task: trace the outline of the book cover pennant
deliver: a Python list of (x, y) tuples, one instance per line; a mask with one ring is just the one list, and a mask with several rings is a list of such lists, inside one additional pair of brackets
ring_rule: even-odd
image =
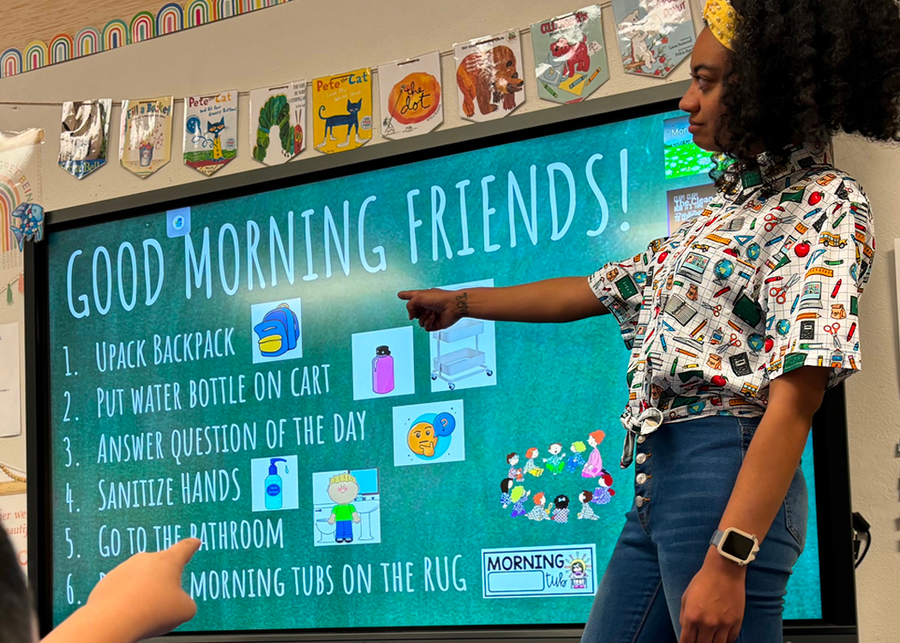
[(169, 162), (171, 153), (172, 127), (172, 114), (173, 98), (169, 96), (149, 99), (123, 100), (122, 108), (119, 153), (120, 165), (142, 179), (153, 174)]
[(391, 139), (400, 139), (430, 132), (443, 123), (443, 99), (441, 81), (440, 54), (436, 51), (414, 58), (391, 62), (379, 66), (378, 71), (382, 119), (382, 136)]
[(507, 115), (525, 101), (521, 46), (518, 30), (512, 29), (504, 33), (471, 40), (467, 42), (454, 44), (460, 115), (464, 118), (477, 122), (493, 120)]
[(77, 179), (83, 178), (106, 164), (108, 153), (110, 115), (112, 103), (111, 98), (85, 101), (69, 101), (63, 103), (61, 122), (60, 147), (58, 165)]
[(209, 177), (237, 156), (238, 98), (238, 90), (231, 90), (214, 94), (185, 97), (184, 131), (183, 136), (183, 163)]

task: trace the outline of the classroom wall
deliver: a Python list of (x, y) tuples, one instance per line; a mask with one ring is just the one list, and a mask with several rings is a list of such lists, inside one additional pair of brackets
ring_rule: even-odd
[[(116, 162), (79, 182), (55, 166), (61, 101), (106, 97), (116, 100), (172, 94), (176, 97), (236, 88), (242, 91), (377, 64), (438, 49), (447, 53), (455, 42), (519, 27), (581, 7), (570, 0), (461, 0), (456, 3), (343, 0), (329, 3), (295, 2), (95, 56), (0, 80), (0, 130), (42, 127), (49, 133), (43, 156), (43, 204), (50, 210), (206, 179), (180, 162), (180, 141), (174, 145), (175, 158), (158, 173), (143, 181), (118, 167)], [(900, 220), (891, 210), (900, 197), (900, 147), (881, 146), (842, 136), (835, 141), (837, 164), (863, 183), (874, 207), (878, 237), (878, 260), (861, 308), (865, 368), (848, 382), (848, 416), (853, 504), (872, 524), (875, 545), (857, 575), (858, 607), (862, 643), (893, 643), (900, 628), (900, 574), (900, 503), (898, 499), (897, 441), (900, 435), (890, 418), (900, 416), (900, 372), (893, 239), (900, 236)], [(687, 79), (688, 67), (684, 63), (665, 82), (626, 76), (613, 64), (611, 80), (594, 94), (594, 100), (660, 83)], [(240, 156), (216, 175), (252, 171), (261, 167), (248, 157), (248, 97), (241, 96)], [(443, 74), (448, 88), (444, 128), (473, 126), (458, 119), (451, 56), (443, 57)], [(566, 109), (537, 99), (532, 70), (525, 73), (528, 100), (517, 113), (541, 109)], [(611, 7), (604, 6), (607, 45), (616, 48)], [(524, 67), (534, 70), (529, 35), (523, 35)], [(175, 110), (175, 132), (179, 131), (183, 114), (180, 103)], [(112, 130), (118, 129), (118, 107), (113, 110)], [(308, 148), (295, 163), (318, 154)], [(119, 134), (112, 134), (111, 150), (117, 149)], [(384, 144), (377, 136), (369, 145)]]

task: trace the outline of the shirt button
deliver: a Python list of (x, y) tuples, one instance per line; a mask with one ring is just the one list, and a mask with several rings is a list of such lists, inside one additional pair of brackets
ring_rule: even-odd
[(636, 457), (636, 460), (637, 464), (642, 464), (646, 461), (647, 455), (643, 453), (639, 453)]
[(639, 473), (636, 477), (636, 483), (640, 485), (645, 483), (647, 479), (647, 475), (644, 473)]
[(643, 507), (644, 502), (644, 498), (641, 496), (637, 496), (635, 499), (636, 506), (639, 508)]
[(637, 438), (637, 442), (638, 444), (642, 444), (645, 442), (646, 438), (646, 436), (644, 435), (639, 435)]

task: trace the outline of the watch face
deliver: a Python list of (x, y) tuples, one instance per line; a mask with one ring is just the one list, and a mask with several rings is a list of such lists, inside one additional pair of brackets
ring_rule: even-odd
[(754, 543), (753, 540), (743, 536), (734, 532), (729, 532), (722, 545), (724, 551), (742, 560), (746, 560), (752, 552)]

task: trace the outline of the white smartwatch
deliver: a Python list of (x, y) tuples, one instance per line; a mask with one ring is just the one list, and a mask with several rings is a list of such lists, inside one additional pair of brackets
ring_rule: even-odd
[(759, 549), (758, 539), (755, 535), (749, 534), (735, 528), (731, 527), (723, 531), (715, 531), (710, 541), (710, 545), (715, 546), (721, 556), (736, 563), (740, 566), (747, 565), (755, 559)]

